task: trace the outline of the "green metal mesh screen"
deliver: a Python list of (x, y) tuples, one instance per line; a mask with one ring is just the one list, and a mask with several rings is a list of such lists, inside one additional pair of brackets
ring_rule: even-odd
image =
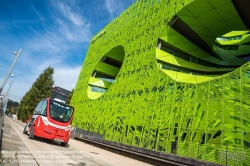
[[(86, 58), (79, 77), (71, 103), (76, 109), (73, 125), (83, 129), (98, 133), (103, 134), (104, 139), (158, 151), (168, 153), (224, 164), (241, 165), (247, 165), (250, 161), (250, 155), (248, 150), (250, 146), (250, 106), (249, 102), (250, 96), (250, 63), (246, 64), (229, 74), (225, 75), (218, 79), (199, 84), (179, 83), (169, 77), (159, 69), (155, 58), (156, 50), (156, 45), (159, 36), (166, 25), (178, 11), (192, 1), (190, 0), (160, 0), (145, 1), (147, 2), (138, 1), (125, 11), (117, 18), (104, 28), (106, 32), (93, 41), (89, 48)], [(116, 80), (100, 98), (93, 100), (89, 99), (87, 92), (89, 79), (97, 64), (107, 52), (118, 45), (124, 46), (125, 54), (122, 66), (116, 78)]]

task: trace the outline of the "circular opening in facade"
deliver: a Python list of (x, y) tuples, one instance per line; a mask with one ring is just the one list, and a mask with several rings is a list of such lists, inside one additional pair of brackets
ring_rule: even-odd
[(118, 46), (113, 48), (105, 54), (102, 58), (98, 63), (93, 71), (88, 83), (88, 88), (87, 92), (90, 99), (97, 99), (103, 95), (110, 87), (115, 81), (116, 77), (118, 74), (123, 63), (125, 53), (124, 48), (123, 46)]
[[(249, 30), (246, 26), (246, 21), (240, 16), (235, 8), (233, 3), (224, 3), (225, 10), (231, 10), (231, 13), (226, 13), (220, 10), (220, 4), (215, 1), (197, 1), (192, 2), (179, 11), (166, 25), (159, 37), (156, 47), (156, 58), (161, 70), (175, 81), (195, 84), (208, 81), (222, 76), (222, 75), (233, 71), (245, 63), (250, 60)], [(198, 10), (201, 5), (206, 6), (206, 10)], [(232, 20), (231, 14), (234, 16)]]

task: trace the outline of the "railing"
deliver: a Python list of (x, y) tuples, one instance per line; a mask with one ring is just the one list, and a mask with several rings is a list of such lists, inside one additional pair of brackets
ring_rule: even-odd
[[(123, 138), (119, 138), (114, 135), (110, 138), (106, 133), (102, 134), (92, 132), (80, 129), (76, 129), (72, 132), (81, 134), (81, 137), (85, 137), (89, 139), (93, 138), (94, 141), (98, 140), (101, 142), (112, 142), (115, 144), (121, 144), (125, 146), (135, 147), (131, 149), (139, 148), (138, 149), (153, 151), (160, 156), (169, 155), (173, 156), (174, 154), (177, 158), (181, 157), (188, 158), (191, 160), (196, 159), (194, 160), (218, 164), (230, 166), (246, 166), (250, 164), (250, 160), (249, 147), (238, 146), (232, 145), (224, 145), (217, 143), (203, 143), (199, 142), (175, 141), (177, 142), (169, 141), (150, 140), (146, 139), (142, 140), (131, 139), (136, 137), (135, 136), (130, 139), (129, 135)], [(135, 140), (137, 141), (130, 141)]]

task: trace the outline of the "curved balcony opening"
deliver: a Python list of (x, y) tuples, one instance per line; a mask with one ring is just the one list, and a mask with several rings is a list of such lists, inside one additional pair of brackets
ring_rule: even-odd
[(245, 63), (249, 61), (250, 61), (250, 35), (249, 31), (232, 31), (230, 32), (225, 34), (219, 37), (217, 37), (213, 46), (213, 51), (218, 55), (224, 60), (230, 61), (231, 63), (235, 63), (239, 65), (240, 66)]
[[(217, 3), (217, 1), (212, 1), (198, 0), (190, 3), (176, 13), (172, 20), (168, 22), (160, 35), (156, 48), (156, 59), (160, 69), (162, 69), (165, 73), (176, 81), (190, 83), (199, 83), (214, 79), (230, 72), (231, 72), (250, 60), (250, 37), (248, 25), (249, 20), (243, 18), (241, 14), (237, 11), (245, 10), (243, 3), (237, 1), (237, 5), (235, 6), (236, 2), (224, 3), (224, 9), (230, 10), (230, 14), (220, 10), (221, 4)], [(206, 6), (206, 10), (200, 10), (198, 6)]]
[(125, 53), (124, 48), (123, 46), (116, 46), (106, 53), (98, 63), (93, 71), (88, 83), (88, 88), (87, 92), (90, 99), (96, 99), (100, 98), (103, 94), (107, 92), (110, 87), (115, 81), (118, 74), (123, 63)]

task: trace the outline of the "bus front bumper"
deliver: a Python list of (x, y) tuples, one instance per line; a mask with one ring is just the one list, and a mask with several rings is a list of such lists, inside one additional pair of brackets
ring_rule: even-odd
[(70, 130), (64, 131), (66, 130), (56, 128), (51, 126), (48, 126), (44, 124), (40, 124), (40, 125), (36, 127), (35, 125), (34, 135), (38, 137), (44, 138), (57, 141), (62, 142), (67, 142), (69, 140), (70, 136)]

